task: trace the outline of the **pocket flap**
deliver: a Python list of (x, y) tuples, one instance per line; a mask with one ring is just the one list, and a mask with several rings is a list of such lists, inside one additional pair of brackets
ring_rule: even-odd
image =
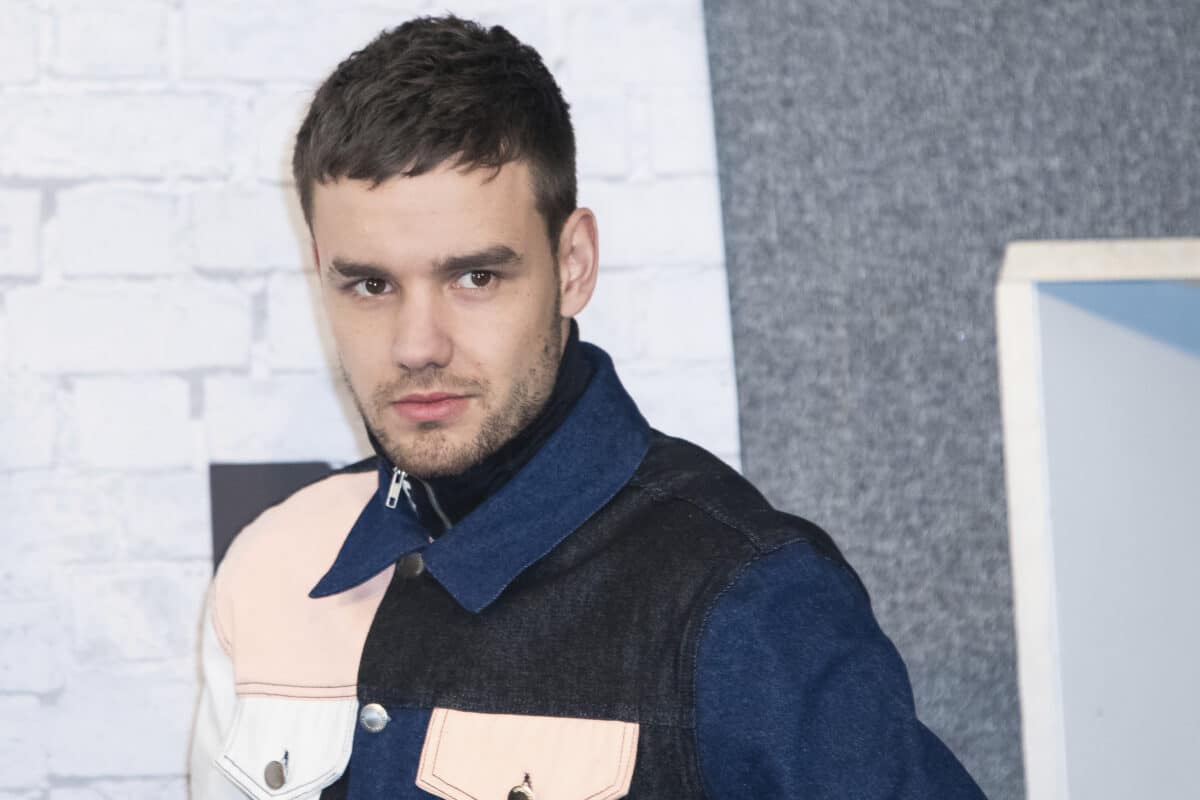
[(358, 705), (356, 698), (321, 699), (262, 696), (239, 696), (228, 739), (216, 763), (226, 776), (250, 797), (259, 800), (299, 800), (318, 797), (322, 789), (337, 780), (345, 769), (350, 757)]
[(612, 800), (627, 795), (633, 773), (639, 729), (638, 723), (577, 718), (475, 713), (444, 709), (433, 710), (420, 761), (416, 783), (421, 788), (445, 800), (503, 800), (528, 777), (533, 796), (539, 800)]

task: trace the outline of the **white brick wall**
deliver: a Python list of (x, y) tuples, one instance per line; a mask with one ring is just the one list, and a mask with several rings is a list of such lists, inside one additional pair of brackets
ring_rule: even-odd
[(5, 4), (4, 12), (0, 17), (0, 84), (18, 84), (36, 81), (38, 74), (38, 48), (41, 25), (33, 3), (11, 0)]
[(38, 233), (42, 193), (34, 189), (0, 189), (0, 277), (15, 276), (32, 276), (37, 274), (39, 266)]
[(69, 419), (73, 426), (73, 447), (68, 448), (63, 460), (72, 465), (84, 468), (134, 470), (155, 470), (185, 467), (194, 464), (196, 447), (195, 426), (191, 419), (189, 386), (184, 379), (176, 377), (123, 376), (96, 378), (76, 378), (72, 384)]
[(161, 187), (148, 188), (134, 184), (95, 183), (57, 191), (55, 212), (44, 226), (46, 272), (68, 276), (91, 277), (126, 275), (133, 276), (169, 276), (184, 273), (186, 265), (176, 252), (179, 203), (173, 194)]
[(165, 77), (167, 69), (168, 5), (160, 0), (123, 0), (119, 2), (98, 3), (93, 0), (55, 0), (49, 4), (54, 22), (54, 33), (47, 71), (50, 75), (86, 79), (147, 78)]
[[(355, 47), (414, 12), (442, 12), (441, 1), (311, 0), (253, 3), (219, 0), (7, 0), (0, 18), (0, 543), (0, 800), (182, 800), (188, 730), (195, 696), (195, 633), (211, 556), (207, 466), (210, 461), (352, 460), (369, 451), (352, 404), (337, 384), (328, 333), (310, 284), (308, 246), (290, 183), (290, 142), (314, 83)], [(540, 49), (564, 86), (578, 130), (581, 201), (599, 213), (603, 270), (594, 304), (580, 317), (584, 338), (608, 348), (651, 423), (699, 442), (737, 463), (736, 408), (712, 127), (700, 0), (477, 0), (453, 5), (454, 12), (503, 24)]]
[(229, 172), (228, 155), (233, 98), (210, 92), (131, 91), (120, 84), (93, 89), (56, 82), (54, 91), (40, 86), (26, 91), (6, 90), (0, 97), (0, 176), (73, 180), (101, 177), (135, 177), (154, 181), (175, 176), (220, 177)]

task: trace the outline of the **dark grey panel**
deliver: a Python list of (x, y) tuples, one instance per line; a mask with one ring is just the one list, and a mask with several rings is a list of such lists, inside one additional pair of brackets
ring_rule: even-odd
[(1005, 243), (1013, 239), (1196, 235), (1200, 220), (1200, 172), (1195, 131), (1200, 128), (1200, 5), (1188, 0), (1062, 3), (888, 0), (707, 0), (706, 7), (738, 381), (744, 470), (779, 505), (824, 524), (864, 575), (880, 618), (907, 658), (922, 718), (947, 741), (993, 798), (1023, 798), (992, 294)]
[(236, 534), (266, 509), (281, 502), (297, 490), (330, 474), (333, 468), (324, 462), (296, 462), (284, 463), (210, 464), (209, 475), (214, 569), (219, 564)]

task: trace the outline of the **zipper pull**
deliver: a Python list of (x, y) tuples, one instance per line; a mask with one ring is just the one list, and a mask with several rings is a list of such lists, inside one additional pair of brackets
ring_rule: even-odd
[(406, 473), (394, 467), (393, 473), (385, 503), (387, 508), (392, 509), (397, 507), (399, 495), (407, 482), (406, 477)]
[(390, 509), (397, 508), (399, 496), (402, 490), (410, 506), (415, 514), (417, 512), (417, 508), (411, 494), (411, 484), (407, 477), (407, 473), (398, 468), (394, 467), (391, 481), (385, 503), (386, 507)]

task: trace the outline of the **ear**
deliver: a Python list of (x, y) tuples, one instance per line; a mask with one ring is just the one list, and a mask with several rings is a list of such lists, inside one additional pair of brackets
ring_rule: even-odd
[(589, 302), (596, 284), (598, 269), (598, 232), (596, 218), (591, 209), (579, 208), (574, 211), (565, 222), (560, 236), (557, 257), (559, 268), (561, 315), (565, 318), (572, 318), (581, 312)]

